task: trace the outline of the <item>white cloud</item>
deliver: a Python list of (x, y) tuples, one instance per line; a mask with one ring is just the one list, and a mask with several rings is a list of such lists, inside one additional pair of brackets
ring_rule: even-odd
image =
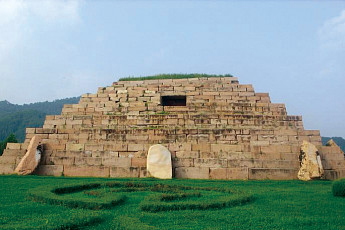
[(74, 0), (76, 1), (50, 0), (48, 1), (37, 1), (31, 2), (30, 7), (29, 7), (33, 14), (35, 14), (45, 20), (50, 22), (63, 21), (68, 21), (73, 23), (79, 21), (79, 11), (80, 1)]
[(9, 1), (1, 0), (0, 3), (0, 32), (1, 30), (0, 39), (0, 63), (4, 58), (8, 56), (11, 49), (13, 49), (18, 40), (18, 36), (20, 31), (20, 26), (23, 22), (23, 16), (21, 12), (24, 7), (23, 2), (21, 1), (7, 0)]
[(24, 5), (23, 1), (9, 0), (1, 0), (0, 3), (0, 26), (5, 25), (11, 23), (16, 19), (19, 18), (21, 9), (23, 9)]
[(342, 10), (339, 15), (328, 20), (323, 23), (318, 32), (319, 42), (319, 57), (320, 61), (319, 68), (320, 78), (327, 78), (332, 77), (332, 80), (336, 78), (341, 79), (343, 78), (343, 74), (345, 70), (345, 10)]
[(322, 48), (328, 48), (336, 50), (341, 49), (345, 49), (345, 10), (342, 10), (342, 11), (339, 16), (330, 19), (325, 22), (318, 32), (321, 43)]
[(35, 0), (37, 1), (29, 0), (0, 0), (0, 25), (11, 23), (15, 21), (19, 18), (27, 18), (31, 16), (37, 16), (46, 21), (57, 21), (66, 20), (75, 21), (79, 20), (79, 9), (81, 1), (79, 0)]
[(0, 79), (2, 83), (0, 86), (0, 100), (11, 98), (16, 101), (23, 100), (23, 96), (13, 91), (14, 88), (19, 89), (20, 87), (29, 90), (31, 86), (26, 83), (25, 87), (23, 82), (28, 82), (34, 85), (39, 82), (39, 76), (33, 76), (35, 72), (30, 73), (23, 67), (23, 63), (27, 64), (26, 68), (35, 68), (34, 65), (42, 65), (36, 62), (30, 63), (32, 57), (36, 57), (39, 53), (40, 43), (42, 39), (42, 28), (49, 28), (49, 32), (55, 33), (56, 29), (64, 30), (69, 27), (77, 25), (80, 21), (80, 9), (82, 0), (0, 0)]
[(46, 0), (29, 1), (27, 0), (0, 0), (0, 62), (7, 59), (16, 46), (19, 46), (25, 42), (29, 38), (34, 27), (30, 21), (31, 17), (37, 17), (41, 23), (51, 23), (66, 24), (68, 25), (78, 23), (80, 20), (79, 11), (80, 5), (80, 1)]

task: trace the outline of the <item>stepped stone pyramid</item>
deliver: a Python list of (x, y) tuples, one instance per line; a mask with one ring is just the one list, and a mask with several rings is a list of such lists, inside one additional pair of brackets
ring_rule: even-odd
[(251, 85), (239, 84), (237, 77), (214, 77), (125, 81), (114, 82), (112, 86), (99, 88), (97, 94), (84, 94), (80, 100), (79, 104), (65, 105), (60, 116), (47, 116), (43, 128), (27, 128), (25, 142), (20, 144), (8, 144), (0, 161), (0, 174), (11, 174), (25, 153), (28, 145), (33, 136), (38, 135), (43, 139), (44, 149), (41, 162), (35, 173), (39, 175), (71, 176), (120, 177), (147, 177), (146, 160), (148, 149), (155, 144), (162, 144), (172, 153), (173, 175), (178, 178), (219, 179), (296, 179), (300, 166), (299, 157), (301, 143), (305, 140), (317, 146), (325, 172), (324, 179), (333, 179), (345, 176), (345, 162), (343, 154), (338, 146), (322, 146), (320, 132), (316, 130), (304, 130), (301, 116), (288, 116), (284, 104), (271, 103), (268, 93), (256, 93)]

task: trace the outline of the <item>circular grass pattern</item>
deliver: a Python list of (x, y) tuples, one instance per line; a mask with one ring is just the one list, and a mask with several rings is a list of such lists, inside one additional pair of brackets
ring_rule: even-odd
[(31, 200), (53, 205), (61, 205), (72, 208), (81, 208), (95, 210), (110, 209), (120, 205), (125, 205), (133, 192), (141, 193), (144, 198), (140, 203), (139, 207), (142, 211), (153, 212), (180, 210), (201, 210), (218, 209), (246, 204), (254, 200), (253, 195), (247, 194), (237, 190), (208, 187), (201, 187), (177, 185), (172, 185), (157, 183), (125, 182), (107, 182), (101, 183), (78, 184), (70, 186), (57, 188), (53, 187), (40, 187), (30, 191), (28, 197)]

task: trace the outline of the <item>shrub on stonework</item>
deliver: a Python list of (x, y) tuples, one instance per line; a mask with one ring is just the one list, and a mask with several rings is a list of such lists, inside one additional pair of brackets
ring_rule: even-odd
[(338, 196), (345, 197), (345, 178), (344, 178), (342, 179), (341, 179), (334, 181), (332, 187), (332, 191), (334, 196)]

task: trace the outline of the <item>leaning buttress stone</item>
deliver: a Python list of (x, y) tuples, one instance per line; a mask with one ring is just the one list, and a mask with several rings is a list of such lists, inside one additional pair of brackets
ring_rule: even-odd
[(37, 135), (35, 135), (31, 140), (26, 153), (22, 160), (20, 162), (14, 172), (20, 175), (26, 175), (30, 174), (35, 170), (39, 163), (41, 159), (42, 150), (41, 145), (41, 137)]
[(306, 181), (319, 178), (322, 177), (324, 172), (320, 156), (318, 152), (318, 149), (312, 144), (306, 141), (303, 141), (301, 148), (300, 157), (300, 161), (301, 165), (300, 169), (298, 173), (298, 177), (300, 180), (304, 180)]

